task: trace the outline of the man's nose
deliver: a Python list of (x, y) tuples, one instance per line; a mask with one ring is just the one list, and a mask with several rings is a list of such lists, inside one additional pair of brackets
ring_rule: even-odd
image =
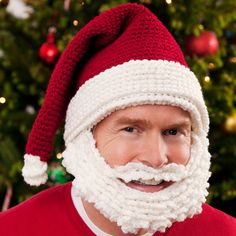
[(150, 137), (145, 141), (144, 142), (143, 149), (144, 149), (140, 156), (139, 157), (139, 161), (149, 166), (156, 168), (158, 167), (159, 168), (168, 163), (167, 146), (162, 137), (160, 136), (162, 135), (152, 135), (154, 136)]

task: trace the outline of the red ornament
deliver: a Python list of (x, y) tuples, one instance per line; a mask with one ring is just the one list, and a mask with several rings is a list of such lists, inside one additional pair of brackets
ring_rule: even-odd
[(41, 45), (39, 52), (40, 57), (42, 60), (43, 61), (48, 64), (55, 64), (59, 56), (59, 51), (55, 43), (55, 35), (56, 29), (53, 27), (51, 27), (48, 33), (46, 42)]
[(192, 55), (202, 56), (213, 55), (217, 53), (219, 47), (219, 43), (217, 38), (215, 34), (214, 33), (210, 31), (205, 30), (201, 32), (202, 33), (198, 36), (194, 36), (192, 35), (187, 38), (187, 41), (185, 45), (185, 49), (187, 53), (187, 54)]

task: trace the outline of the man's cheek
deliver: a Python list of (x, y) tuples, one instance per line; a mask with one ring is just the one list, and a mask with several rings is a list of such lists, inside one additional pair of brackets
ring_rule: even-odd
[(170, 162), (180, 164), (186, 165), (189, 159), (190, 159), (191, 153), (191, 149), (190, 145), (181, 145), (183, 146), (173, 147), (173, 148), (168, 150), (167, 154)]

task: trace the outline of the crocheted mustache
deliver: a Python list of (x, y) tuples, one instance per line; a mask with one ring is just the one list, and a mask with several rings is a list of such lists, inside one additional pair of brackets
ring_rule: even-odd
[(189, 176), (189, 173), (184, 165), (181, 165), (174, 163), (169, 164), (164, 166), (160, 168), (155, 168), (142, 164), (144, 163), (140, 163), (134, 162), (136, 163), (129, 163), (126, 165), (113, 168), (114, 172), (114, 177), (115, 177), (126, 183), (131, 182), (137, 182), (142, 183), (148, 185), (155, 185), (159, 184), (164, 181), (169, 182), (176, 182), (180, 181)]

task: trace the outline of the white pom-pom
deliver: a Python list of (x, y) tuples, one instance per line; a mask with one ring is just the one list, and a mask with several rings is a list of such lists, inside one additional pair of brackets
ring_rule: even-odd
[(22, 174), (24, 178), (25, 182), (33, 186), (38, 186), (45, 183), (46, 182), (48, 177), (47, 172), (47, 166), (48, 166), (46, 162), (41, 161), (39, 156), (35, 156), (30, 154), (25, 154), (24, 157), (24, 165), (22, 169)]

